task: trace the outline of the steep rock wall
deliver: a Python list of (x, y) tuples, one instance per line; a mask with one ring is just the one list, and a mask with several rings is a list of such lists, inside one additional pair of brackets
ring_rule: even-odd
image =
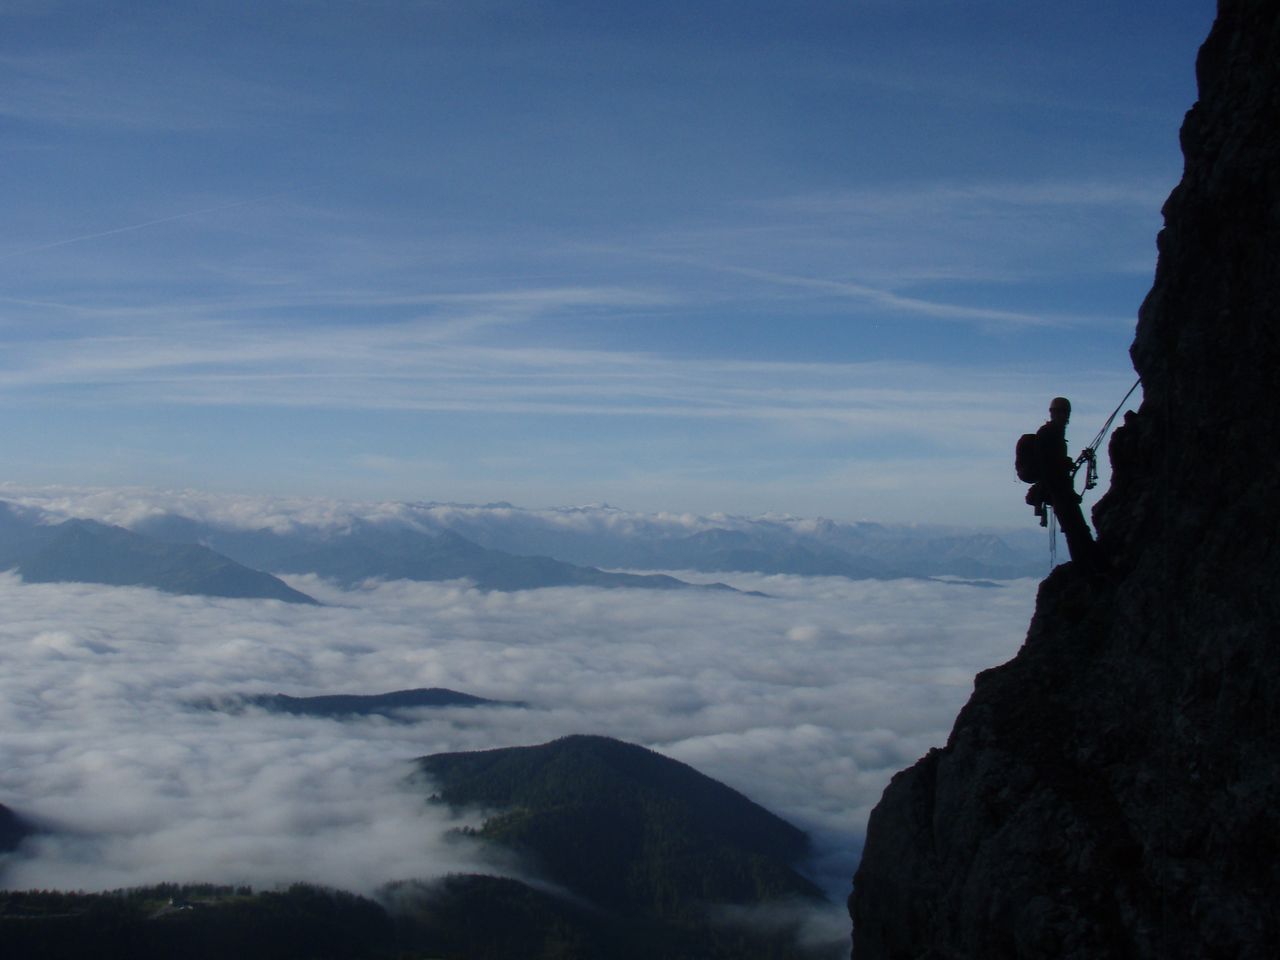
[(1280, 4), (1273, 0), (1220, 0), (1217, 21), (1196, 62), (1200, 96), (1183, 125), (1184, 177), (1167, 202), (1154, 287), (1142, 306), (1131, 354), (1145, 397), (1111, 441), (1112, 488), (1093, 513), (1101, 546), (1115, 567), (1108, 585), (1089, 585), (1065, 564), (1043, 582), (1025, 644), (1013, 661), (980, 674), (947, 744), (895, 777), (870, 818), (866, 849), (850, 899), (856, 960), (939, 960), (1019, 958), (1258, 960), (1280, 956), (1280, 438), (1276, 431), (1280, 354)]

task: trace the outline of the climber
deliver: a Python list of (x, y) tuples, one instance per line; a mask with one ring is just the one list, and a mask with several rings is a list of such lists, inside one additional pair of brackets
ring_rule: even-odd
[(1071, 406), (1069, 400), (1063, 397), (1055, 397), (1049, 405), (1050, 419), (1036, 431), (1036, 448), (1038, 459), (1038, 496), (1051, 506), (1066, 539), (1071, 558), (1084, 574), (1093, 575), (1099, 573), (1095, 541), (1081, 509), (1082, 495), (1076, 493), (1073, 484), (1076, 465), (1067, 452), (1065, 429), (1070, 418)]

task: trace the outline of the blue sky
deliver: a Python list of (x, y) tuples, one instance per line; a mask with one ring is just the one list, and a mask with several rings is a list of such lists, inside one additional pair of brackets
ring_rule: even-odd
[(1040, 0), (613, 3), (519, 0), (215, 3), (18, 2), (0, 3), (0, 481), (177, 487), (232, 492), (559, 505), (603, 500), (635, 510), (792, 514), (966, 524), (1030, 523), (1011, 465), (1013, 439), (1040, 423), (1051, 395), (1074, 397), (1073, 446), (1085, 444), (1134, 380), (1127, 355), (1137, 308), (1151, 282), (1161, 205), (1181, 173), (1176, 130), (1195, 97), (1193, 59), (1215, 13), (1209, 0), (1047, 3)]

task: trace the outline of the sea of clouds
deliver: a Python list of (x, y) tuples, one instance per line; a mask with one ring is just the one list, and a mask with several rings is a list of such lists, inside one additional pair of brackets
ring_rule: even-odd
[[(3, 859), (4, 886), (101, 889), (166, 880), (203, 880), (268, 885), (302, 878), (366, 892), (389, 880), (481, 868), (481, 853), (449, 833), (458, 824), (405, 779), (411, 758), (435, 752), (538, 743), (571, 733), (604, 734), (649, 746), (722, 780), (814, 834), (814, 874), (837, 898), (845, 894), (870, 809), (892, 773), (943, 741), (977, 670), (1006, 660), (1022, 642), (1035, 583), (1017, 580), (994, 589), (919, 580), (877, 582), (742, 574), (732, 584), (769, 595), (565, 588), (486, 594), (461, 583), (375, 583), (347, 592), (308, 576), (290, 582), (326, 603), (324, 607), (168, 595), (145, 589), (71, 584), (27, 584), (8, 572), (0, 578), (0, 802), (55, 829)], [(531, 706), (421, 710), (415, 722), (213, 712), (198, 701), (230, 693), (372, 693), (434, 685)]]

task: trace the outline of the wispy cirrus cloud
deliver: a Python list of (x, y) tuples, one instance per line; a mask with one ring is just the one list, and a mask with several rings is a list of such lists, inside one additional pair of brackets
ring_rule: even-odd
[[(504, 295), (494, 315), (382, 325), (336, 325), (302, 330), (174, 325), (167, 336), (141, 334), (13, 344), (9, 369), (0, 371), (0, 388), (18, 400), (28, 391), (88, 390), (96, 402), (470, 412), (565, 416), (595, 415), (829, 423), (853, 431), (904, 431), (951, 445), (981, 444), (996, 422), (1005, 429), (1030, 398), (1038, 410), (1041, 376), (1012, 369), (948, 369), (922, 363), (840, 363), (674, 358), (653, 353), (505, 345), (492, 341), (495, 327), (526, 320), (549, 303), (617, 303), (614, 292), (562, 291)], [(1111, 376), (1094, 376), (1113, 393)]]
[(281, 195), (276, 194), (231, 202), (197, 210), (186, 211), (144, 221), (120, 226), (72, 237), (66, 237), (26, 247), (21, 247), (0, 253), (0, 261), (21, 257), (79, 243), (102, 239), (208, 214), (216, 213), (272, 199)]
[(910, 187), (890, 186), (873, 189), (848, 189), (783, 197), (761, 202), (763, 208), (822, 217), (837, 217), (855, 214), (909, 219), (918, 214), (944, 214), (948, 212), (995, 217), (1014, 211), (1030, 211), (1042, 207), (1083, 209), (1092, 207), (1158, 209), (1173, 185), (1152, 179), (1099, 180), (987, 181), (921, 183)]
[(791, 274), (761, 269), (685, 260), (686, 264), (698, 266), (709, 270), (742, 276), (778, 286), (803, 289), (837, 298), (850, 300), (878, 309), (887, 317), (906, 315), (932, 319), (963, 322), (971, 325), (1034, 326), (1065, 325), (1079, 319), (977, 306), (909, 296), (857, 282)]
[(249, 125), (260, 126), (271, 117), (317, 116), (334, 110), (334, 102), (297, 86), (288, 89), (229, 70), (219, 59), (196, 54), (166, 56), (154, 49), (145, 52), (126, 48), (67, 52), (46, 51), (39, 54), (9, 54), (0, 56), (0, 116), (64, 130), (94, 133), (128, 130), (138, 133), (175, 132), (190, 133), (229, 132)]
[(900, 325), (903, 331), (918, 330), (937, 338), (951, 335), (929, 330), (938, 321), (984, 336), (1003, 337), (1012, 331), (1031, 336), (1044, 329), (1112, 329), (1132, 324), (1132, 315), (1095, 307), (1087, 291), (1132, 285), (1135, 310), (1142, 276), (1150, 273), (1161, 205), (1173, 183), (1172, 171), (1167, 180), (1158, 176), (1086, 180), (934, 181), (754, 198), (723, 209), (720, 214), (627, 237), (625, 243), (583, 241), (581, 252), (614, 263), (616, 268), (666, 272), (673, 287), (724, 310), (763, 311), (772, 302), (777, 313), (802, 316), (807, 312), (843, 313), (860, 321)]

